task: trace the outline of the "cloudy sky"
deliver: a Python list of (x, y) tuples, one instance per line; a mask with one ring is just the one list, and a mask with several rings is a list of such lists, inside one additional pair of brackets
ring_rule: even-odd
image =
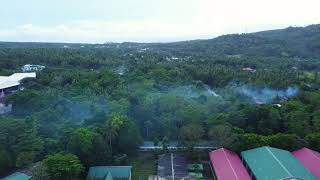
[(76, 42), (95, 43), (131, 41), (144, 42), (163, 42), (216, 37), (223, 34), (252, 32), (271, 29), (282, 28), (290, 26), (303, 26), (320, 23), (320, 0), (0, 0), (0, 41), (66, 42)]

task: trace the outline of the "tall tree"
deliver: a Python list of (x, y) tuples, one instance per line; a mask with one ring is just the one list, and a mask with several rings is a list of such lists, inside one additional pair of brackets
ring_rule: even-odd
[(194, 124), (189, 124), (182, 127), (180, 131), (180, 137), (185, 145), (187, 145), (187, 147), (192, 149), (201, 139), (204, 135), (204, 131), (202, 126), (198, 124), (196, 124), (192, 123)]
[(80, 158), (80, 160), (86, 164), (89, 164), (91, 156), (91, 154), (93, 154), (94, 147), (93, 146), (94, 134), (91, 130), (84, 128), (81, 128), (77, 129), (72, 133), (67, 146), (68, 151), (76, 155)]
[(0, 118), (0, 152), (3, 156), (0, 160), (0, 166), (2, 163), (4, 167), (0, 167), (0, 169), (4, 168), (15, 167), (22, 167), (28, 165), (33, 162), (33, 161), (42, 150), (43, 148), (43, 143), (42, 139), (38, 136), (37, 131), (33, 128), (32, 123), (28, 123), (23, 120), (10, 119), (6, 118)]
[(110, 117), (106, 122), (104, 135), (109, 141), (109, 146), (111, 151), (111, 155), (113, 153), (112, 150), (112, 142), (117, 136), (118, 138), (119, 131), (123, 126), (126, 122), (127, 121), (127, 117), (118, 113), (112, 113)]
[(84, 168), (80, 161), (78, 157), (72, 154), (61, 154), (60, 153), (56, 154), (50, 155), (43, 160), (43, 164), (47, 173), (49, 174), (50, 180), (75, 180), (80, 179), (80, 175), (84, 170)]

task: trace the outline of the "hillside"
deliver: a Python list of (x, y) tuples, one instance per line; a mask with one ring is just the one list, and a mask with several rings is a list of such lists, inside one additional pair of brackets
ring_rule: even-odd
[[(4, 176), (17, 169), (22, 169), (40, 161), (44, 162), (44, 166), (56, 165), (55, 160), (72, 161), (79, 167), (78, 174), (86, 167), (102, 165), (126, 165), (129, 161), (142, 167), (150, 165), (147, 169), (151, 172), (156, 163), (152, 160), (144, 164), (145, 158), (136, 156), (140, 145), (147, 140), (165, 146), (174, 141), (185, 148), (185, 153), (198, 164), (200, 157), (192, 151), (195, 146), (226, 147), (237, 152), (261, 146), (271, 146), (291, 151), (303, 147), (320, 150), (320, 29), (320, 24), (306, 27), (299, 27), (245, 34), (224, 35), (213, 39), (168, 43), (131, 43), (79, 44), (55, 43), (0, 43), (0, 75), (3, 82), (7, 84), (8, 77), (14, 73), (21, 73), (23, 65), (30, 64), (46, 66), (37, 71), (37, 79), (27, 79), (12, 86), (4, 86), (1, 90), (0, 109), (9, 105), (11, 111), (0, 115), (0, 177)], [(158, 151), (149, 156), (156, 157)], [(140, 168), (138, 173), (144, 173)]]
[(62, 43), (30, 43), (0, 42), (0, 48), (130, 48), (137, 48), (150, 47), (156, 50), (160, 50), (181, 53), (207, 55), (219, 55), (223, 54), (230, 55), (236, 54), (266, 56), (281, 56), (288, 57), (311, 58), (320, 58), (320, 25), (311, 25), (306, 27), (289, 27), (285, 29), (273, 30), (259, 32), (246, 34), (233, 34), (220, 36), (216, 38), (205, 40), (194, 40), (181, 42), (167, 43), (132, 43), (128, 42), (120, 43), (92, 44)]

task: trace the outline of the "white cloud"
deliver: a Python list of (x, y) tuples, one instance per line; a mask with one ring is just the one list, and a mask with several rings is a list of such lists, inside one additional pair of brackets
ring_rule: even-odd
[(33, 23), (22, 25), (9, 29), (0, 29), (0, 40), (15, 41), (39, 41), (62, 42), (89, 42), (100, 43), (108, 41), (169, 41), (191, 39), (204, 37), (208, 38), (227, 33), (235, 33), (250, 32), (275, 28), (285, 27), (291, 25), (305, 25), (315, 23), (320, 23), (320, 14), (318, 10), (320, 6), (320, 1), (316, 0), (270, 0), (266, 1), (258, 0), (188, 0), (198, 2), (196, 6), (188, 6), (189, 10), (188, 16), (184, 16), (188, 10), (184, 8), (182, 16), (178, 7), (176, 12), (171, 14), (178, 16), (171, 19), (158, 17), (148, 18), (132, 20), (111, 21), (94, 19), (80, 20), (53, 25), (38, 25)]

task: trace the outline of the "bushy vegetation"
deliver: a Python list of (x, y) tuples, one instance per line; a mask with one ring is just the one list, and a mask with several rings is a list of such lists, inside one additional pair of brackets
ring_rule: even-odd
[[(238, 35), (229, 35), (210, 40), (160, 44), (144, 44), (128, 43), (105, 45), (87, 45), (83, 48), (76, 44), (70, 45), (71, 48), (62, 48), (63, 44), (36, 44), (0, 43), (0, 75), (7, 75), (19, 71), (23, 64), (43, 64), (47, 68), (37, 74), (37, 79), (24, 82), (25, 90), (8, 96), (5, 102), (13, 105), (13, 112), (0, 118), (0, 174), (5, 174), (14, 169), (27, 166), (34, 162), (45, 159), (43, 163), (52, 179), (63, 177), (78, 178), (88, 166), (119, 164), (125, 163), (119, 158), (125, 154), (132, 157), (143, 140), (158, 142), (176, 141), (190, 148), (200, 143), (210, 144), (218, 147), (223, 146), (239, 151), (265, 145), (293, 150), (306, 145), (320, 151), (320, 94), (319, 90), (320, 46), (320, 27), (316, 25), (304, 28), (289, 28), (284, 30)], [(254, 87), (259, 92), (263, 89), (270, 89), (274, 92), (283, 91), (289, 87), (296, 87), (300, 93), (283, 98), (276, 93), (274, 97), (267, 93), (271, 100), (262, 104), (257, 103), (257, 99), (243, 93), (243, 86)], [(66, 168), (76, 167), (76, 171), (70, 172), (66, 171), (56, 172), (56, 161)], [(245, 67), (255, 68), (256, 72), (244, 71)]]

